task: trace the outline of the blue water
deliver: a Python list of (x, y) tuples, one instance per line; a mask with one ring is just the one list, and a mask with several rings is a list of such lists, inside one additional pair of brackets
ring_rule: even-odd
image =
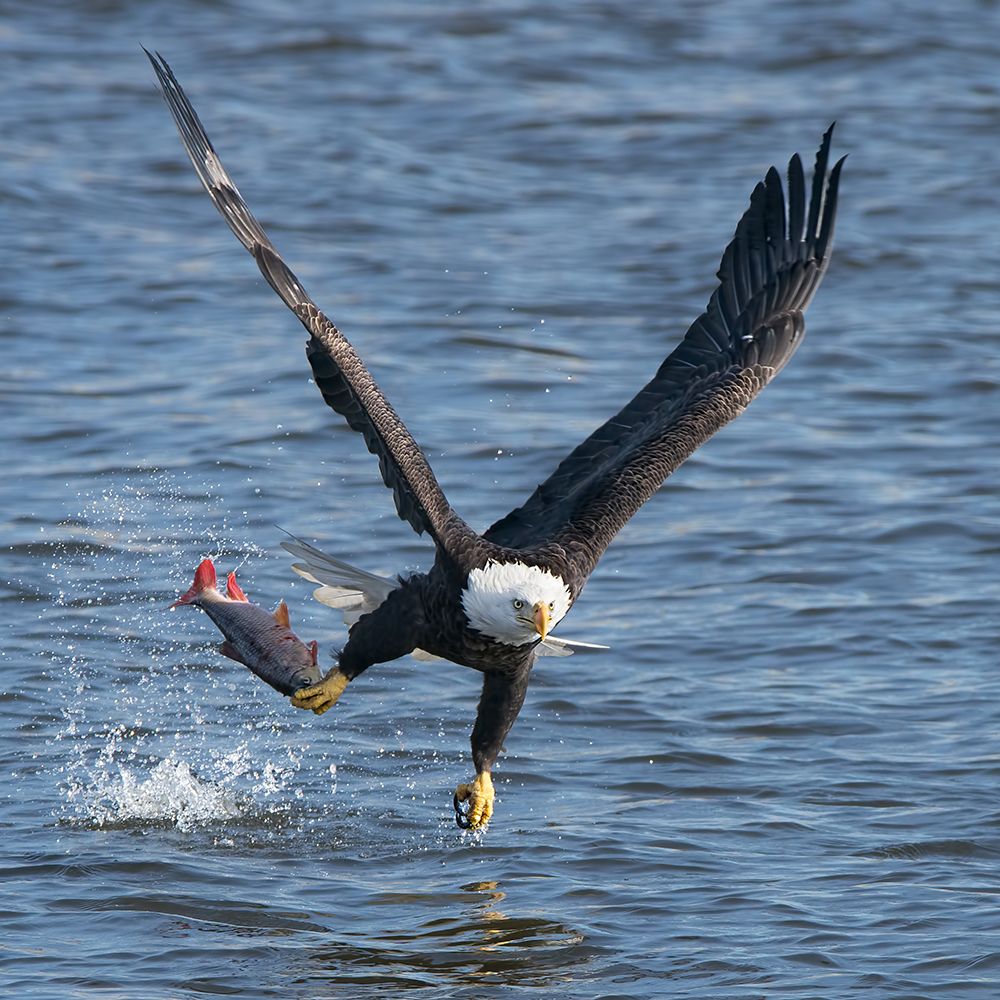
[[(1000, 314), (1000, 14), (995, 4), (595, 3), (153, 3), (4, 4), (0, 13), (0, 215), (6, 244), (0, 286), (0, 419), (3, 425), (0, 788), (0, 993), (30, 998), (343, 997), (993, 997), (1000, 994), (1000, 672), (997, 667)], [(606, 655), (542, 661), (499, 770), (496, 820), (482, 837), (454, 828), (450, 792), (471, 774), (467, 748), (479, 679), (461, 668), (406, 660), (371, 669), (323, 719), (295, 711), (214, 649), (215, 632), (199, 614), (163, 611), (208, 554), (265, 605), (287, 597), (298, 634), (329, 649), (344, 641), (342, 626), (288, 570), (279, 525), (375, 572), (426, 567), (431, 549), (396, 518), (372, 457), (309, 385), (302, 330), (265, 285), (196, 184), (139, 43), (169, 58), (243, 193), (312, 294), (355, 344), (423, 446), (454, 506), (479, 528), (520, 502), (557, 461), (647, 379), (708, 298), (719, 257), (757, 179), (798, 150), (810, 161), (824, 127), (837, 118), (836, 153), (849, 151), (833, 265), (810, 311), (805, 346), (750, 411), (703, 448), (619, 536), (561, 632), (613, 647)]]

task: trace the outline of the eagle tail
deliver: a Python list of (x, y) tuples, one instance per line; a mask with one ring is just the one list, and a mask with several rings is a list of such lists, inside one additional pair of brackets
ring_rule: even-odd
[(363, 615), (376, 609), (399, 584), (394, 580), (368, 572), (329, 555), (295, 536), (281, 543), (285, 550), (301, 561), (292, 564), (292, 568), (295, 573), (307, 581), (318, 585), (313, 595), (318, 602), (341, 611), (346, 626), (350, 627)]
[(577, 652), (586, 653), (606, 652), (610, 647), (603, 645), (574, 640), (565, 639), (550, 634), (535, 647), (536, 656), (557, 656), (562, 657), (571, 655)]

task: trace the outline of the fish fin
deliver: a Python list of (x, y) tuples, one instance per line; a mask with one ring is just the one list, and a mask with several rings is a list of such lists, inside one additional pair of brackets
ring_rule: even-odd
[(223, 655), (244, 665), (249, 666), (234, 645), (228, 639), (219, 644), (218, 648), (219, 652)]
[(290, 621), (288, 607), (285, 601), (282, 599), (272, 613), (276, 622), (280, 625), (290, 629)]
[(182, 605), (191, 604), (205, 589), (214, 589), (217, 585), (216, 571), (211, 559), (206, 558), (199, 565), (195, 573), (192, 587), (169, 607), (173, 608)]
[(306, 644), (311, 654), (313, 665), (318, 665), (318, 641), (314, 640)]
[(227, 596), (232, 600), (250, 603), (248, 597), (235, 580), (235, 570), (227, 576)]

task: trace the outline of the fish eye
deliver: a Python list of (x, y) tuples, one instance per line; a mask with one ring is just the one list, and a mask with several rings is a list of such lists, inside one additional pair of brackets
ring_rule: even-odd
[(515, 610), (520, 610), (524, 607), (524, 602), (519, 599), (514, 599), (512, 603)]

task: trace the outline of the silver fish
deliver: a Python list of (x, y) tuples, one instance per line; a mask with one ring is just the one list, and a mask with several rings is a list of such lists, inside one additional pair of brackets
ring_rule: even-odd
[(208, 615), (226, 639), (218, 648), (222, 654), (245, 665), (255, 674), (284, 695), (292, 695), (299, 689), (317, 684), (322, 676), (317, 663), (318, 645), (316, 641), (305, 644), (291, 631), (287, 606), (283, 600), (272, 613), (251, 602), (236, 582), (235, 573), (228, 574), (225, 595), (218, 590), (216, 570), (210, 559), (204, 559), (196, 570), (192, 587), (169, 607), (188, 605), (200, 608)]

